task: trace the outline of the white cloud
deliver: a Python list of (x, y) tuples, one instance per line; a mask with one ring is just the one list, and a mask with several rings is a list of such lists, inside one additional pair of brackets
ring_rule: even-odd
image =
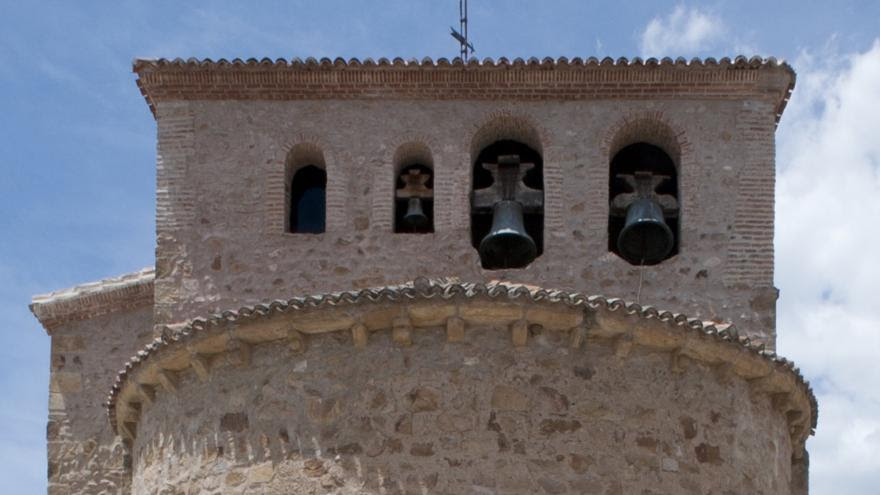
[(684, 56), (691, 55), (704, 51), (724, 35), (726, 29), (722, 20), (718, 17), (695, 8), (689, 8), (679, 5), (665, 18), (655, 17), (651, 20), (641, 34), (640, 47), (641, 54), (646, 57), (658, 57), (672, 54)]
[(780, 353), (794, 360), (812, 381), (819, 401), (820, 414), (817, 435), (807, 443), (811, 456), (811, 493), (870, 493), (880, 484), (880, 368), (875, 364), (880, 356), (880, 299), (877, 288), (880, 272), (877, 247), (880, 243), (880, 103), (880, 39), (865, 53), (839, 54), (832, 44), (821, 55), (803, 53), (794, 64), (799, 70), (798, 85), (778, 133), (778, 168), (776, 242), (777, 283), (781, 289), (778, 332)]

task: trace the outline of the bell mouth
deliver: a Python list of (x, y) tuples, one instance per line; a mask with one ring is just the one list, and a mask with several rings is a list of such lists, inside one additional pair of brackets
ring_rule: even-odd
[(403, 222), (408, 226), (414, 228), (422, 227), (428, 223), (428, 219), (424, 212), (419, 198), (409, 198), (408, 202), (407, 211), (403, 218)]
[(511, 268), (523, 268), (536, 258), (537, 250), (534, 242), (528, 234), (512, 231), (506, 232), (502, 231), (484, 239), (481, 243), (479, 249), (484, 268), (490, 269)]
[(666, 258), (674, 248), (674, 236), (671, 230), (664, 220), (659, 206), (653, 201), (649, 199), (640, 199), (631, 204), (627, 212), (626, 224), (619, 234), (617, 243), (620, 255), (630, 263), (638, 265), (650, 265), (658, 263)]
[(523, 268), (532, 262), (537, 257), (537, 245), (524, 229), (522, 221), (522, 205), (515, 201), (499, 201), (493, 207), (493, 227), (490, 232), (480, 243), (479, 252), (483, 268), (488, 269)]

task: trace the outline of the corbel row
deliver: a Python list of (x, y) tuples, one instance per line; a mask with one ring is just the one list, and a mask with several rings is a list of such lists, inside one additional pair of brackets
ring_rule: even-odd
[(572, 349), (582, 348), (588, 340), (610, 345), (613, 355), (622, 361), (630, 357), (636, 347), (652, 352), (668, 352), (670, 373), (679, 374), (698, 363), (712, 368), (716, 377), (726, 384), (740, 378), (747, 382), (756, 400), (765, 397), (787, 419), (796, 457), (802, 454), (804, 442), (810, 431), (813, 411), (807, 390), (791, 367), (731, 341), (722, 341), (718, 337), (655, 319), (646, 319), (638, 315), (603, 311), (589, 308), (476, 301), (456, 302), (435, 301), (431, 302), (367, 308), (361, 312), (317, 312), (295, 318), (271, 318), (228, 327), (185, 342), (176, 348), (169, 348), (133, 377), (117, 399), (115, 420), (118, 430), (127, 440), (134, 440), (141, 410), (154, 404), (159, 387), (169, 394), (178, 392), (178, 374), (191, 368), (194, 377), (203, 382), (209, 380), (212, 367), (222, 364), (235, 367), (247, 367), (251, 363), (253, 346), (266, 342), (285, 341), (291, 352), (299, 354), (307, 351), (309, 339), (316, 334), (334, 332), (350, 332), (352, 345), (361, 351), (367, 348), (374, 333), (389, 330), (394, 344), (403, 348), (413, 346), (416, 330), (444, 328), (448, 344), (466, 341), (469, 328), (487, 328), (504, 329), (514, 348), (525, 348), (535, 330), (567, 332), (566, 344)]

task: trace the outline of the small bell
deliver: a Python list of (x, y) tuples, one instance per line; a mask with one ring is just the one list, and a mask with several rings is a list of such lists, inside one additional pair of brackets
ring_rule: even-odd
[(482, 240), (479, 247), (479, 253), (483, 267), (487, 269), (512, 268), (522, 268), (532, 262), (537, 256), (537, 248), (535, 242), (526, 232), (523, 221), (523, 207), (518, 201), (508, 200), (497, 201), (493, 206), (493, 215), (492, 226), (489, 232)]
[(411, 228), (416, 229), (422, 227), (428, 223), (428, 218), (423, 211), (421, 199), (417, 197), (409, 197), (407, 205), (407, 210), (403, 218), (403, 222)]
[(617, 245), (621, 256), (631, 263), (638, 265), (650, 265), (658, 263), (667, 257), (674, 247), (674, 236), (671, 230), (664, 220), (663, 212), (659, 204), (654, 199), (642, 197), (632, 202), (627, 209), (625, 223), (617, 239)]

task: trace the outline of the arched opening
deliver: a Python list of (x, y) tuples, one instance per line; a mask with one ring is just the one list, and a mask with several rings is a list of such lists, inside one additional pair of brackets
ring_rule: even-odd
[(326, 171), (314, 165), (307, 165), (298, 169), (290, 182), (289, 232), (296, 233), (324, 233), (326, 224)]
[(637, 142), (623, 147), (615, 153), (610, 162), (609, 185), (610, 212), (608, 223), (608, 249), (634, 265), (654, 265), (679, 253), (679, 226), (678, 181), (677, 167), (671, 156), (660, 147), (644, 142)]
[(523, 268), (543, 253), (543, 162), (540, 152), (519, 141), (503, 139), (492, 142), (480, 150), (472, 166), (471, 221), (472, 245), (479, 251), (483, 269)]
[(421, 163), (415, 163), (402, 167), (396, 178), (395, 192), (394, 233), (430, 233), (434, 231), (433, 172), (428, 166)]

